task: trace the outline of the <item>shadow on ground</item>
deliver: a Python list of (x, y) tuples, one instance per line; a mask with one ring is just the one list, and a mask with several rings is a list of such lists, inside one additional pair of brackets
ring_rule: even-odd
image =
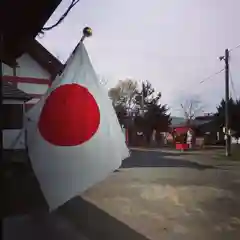
[(211, 169), (214, 168), (213, 166), (205, 165), (194, 162), (177, 158), (175, 158), (181, 156), (181, 154), (177, 153), (158, 152), (150, 151), (138, 151), (132, 150), (131, 152), (131, 156), (123, 161), (121, 168), (125, 168), (146, 167), (180, 167), (191, 168), (199, 170)]
[[(32, 235), (37, 237), (39, 234), (45, 238), (43, 239), (53, 239), (65, 240), (72, 239), (71, 235), (68, 231), (69, 227), (65, 224), (63, 226), (61, 219), (70, 224), (72, 228), (84, 235), (90, 240), (97, 240), (101, 239), (106, 240), (120, 240), (124, 239), (139, 240), (147, 240), (147, 238), (138, 233), (122, 222), (111, 216), (103, 210), (100, 209), (93, 204), (80, 197), (76, 197), (68, 202), (56, 211), (52, 213), (48, 213), (48, 207), (40, 190), (38, 182), (35, 177), (29, 164), (25, 163), (13, 164), (9, 163), (3, 172), (3, 190), (1, 196), (2, 200), (1, 209), (1, 219), (18, 215), (25, 215), (34, 216), (34, 220), (28, 223), (30, 227), (27, 231), (30, 231)], [(18, 236), (18, 239), (24, 239), (26, 240), (33, 239), (25, 236), (27, 235), (26, 230), (22, 230), (24, 236)], [(16, 226), (15, 224), (10, 231), (15, 231)], [(28, 228), (22, 221), (19, 226), (23, 225)], [(36, 226), (33, 229), (31, 226)]]
[(87, 201), (80, 197), (76, 197), (70, 201), (58, 210), (57, 213), (58, 214), (74, 224), (76, 228), (81, 229), (82, 233), (90, 239), (93, 240), (97, 240), (101, 239), (106, 240), (120, 240), (124, 239), (135, 240), (149, 240), (145, 237), (115, 218), (93, 204)]

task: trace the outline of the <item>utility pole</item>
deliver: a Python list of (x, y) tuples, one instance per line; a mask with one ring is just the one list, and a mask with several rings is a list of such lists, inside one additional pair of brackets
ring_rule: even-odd
[[(2, 79), (3, 73), (3, 55), (4, 57), (3, 50), (3, 35), (0, 31), (0, 148), (1, 168), (2, 170), (3, 168), (3, 162), (4, 164), (3, 157), (3, 109), (2, 104), (3, 98), (3, 87), (2, 83), (3, 77)], [(2, 237), (3, 235), (3, 221), (1, 218), (0, 223), (0, 233)], [(2, 191), (3, 195), (5, 194), (3, 189)], [(1, 175), (1, 177), (3, 173), (1, 169)], [(3, 185), (5, 183), (4, 179), (3, 181)], [(4, 207), (2, 204), (1, 207)]]
[(224, 58), (223, 56), (218, 59), (226, 61), (225, 62), (225, 128), (226, 144), (225, 148), (226, 152), (226, 156), (230, 156), (230, 150), (231, 152), (230, 145), (231, 147), (230, 138), (229, 120), (229, 51), (228, 49), (225, 50), (225, 54)]
[[(0, 129), (0, 154), (2, 155), (3, 149), (3, 108), (2, 104), (3, 98), (3, 87), (2, 83), (3, 79), (3, 54), (4, 56), (3, 49), (3, 35), (4, 34), (0, 33)], [(1, 159), (3, 159), (3, 155), (2, 157), (1, 155)]]
[(231, 149), (230, 148), (230, 137), (229, 132), (230, 134), (229, 123), (229, 51), (227, 48), (225, 51), (225, 118), (226, 136), (226, 156), (229, 156), (230, 154)]

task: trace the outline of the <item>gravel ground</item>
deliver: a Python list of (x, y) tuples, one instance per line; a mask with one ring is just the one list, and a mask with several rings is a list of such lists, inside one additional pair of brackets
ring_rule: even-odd
[(167, 239), (182, 239), (186, 240), (199, 239), (240, 239), (240, 171), (236, 168), (223, 168), (219, 169), (217, 166), (206, 164), (206, 155), (201, 163), (200, 159), (194, 161), (194, 156), (190, 159), (175, 153), (152, 151), (133, 151), (132, 157), (126, 160), (119, 172), (113, 175), (84, 194), (84, 198), (91, 202), (145, 236), (152, 240)]
[(227, 239), (236, 240), (240, 239), (240, 169), (239, 164), (223, 161), (216, 161), (211, 159), (210, 154), (181, 154), (175, 151), (145, 151), (132, 151), (132, 156), (124, 161), (119, 171), (112, 174), (104, 181), (90, 189), (80, 196), (70, 201), (57, 211), (51, 214), (46, 213), (47, 207), (36, 180), (30, 170), (29, 166), (24, 167), (20, 164), (14, 168), (14, 173), (12, 167), (5, 171), (5, 176), (2, 215), (6, 217), (4, 222), (5, 240), (27, 239), (57, 239), (62, 240), (67, 239), (86, 240), (82, 233), (90, 239), (116, 240), (125, 239), (133, 240), (148, 239), (156, 240), (163, 239), (169, 240), (216, 239)]

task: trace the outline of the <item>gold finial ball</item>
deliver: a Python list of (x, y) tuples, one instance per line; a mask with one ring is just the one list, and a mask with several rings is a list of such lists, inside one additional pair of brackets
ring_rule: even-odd
[(85, 37), (89, 37), (92, 36), (92, 29), (89, 27), (85, 27), (83, 30), (83, 34)]

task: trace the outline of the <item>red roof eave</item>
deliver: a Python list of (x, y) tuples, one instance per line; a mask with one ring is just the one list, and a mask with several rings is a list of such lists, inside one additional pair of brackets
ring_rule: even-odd
[(181, 134), (187, 133), (190, 128), (188, 127), (177, 127), (173, 129), (178, 133)]

